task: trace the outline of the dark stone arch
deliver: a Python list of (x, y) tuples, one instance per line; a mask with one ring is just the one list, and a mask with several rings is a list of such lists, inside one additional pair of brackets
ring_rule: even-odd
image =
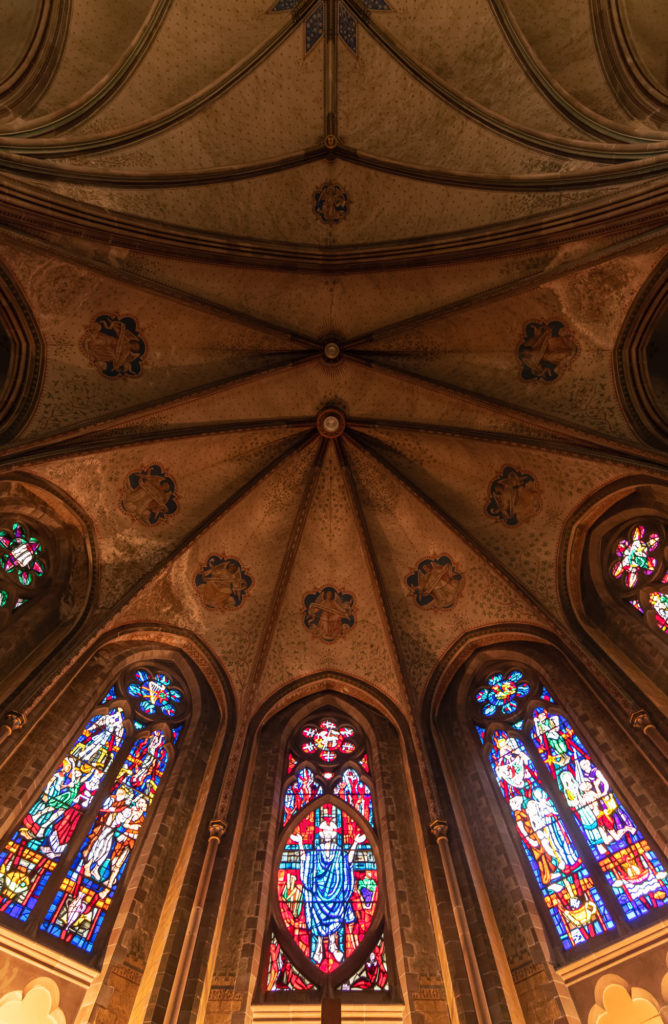
[(620, 332), (614, 351), (614, 362), (617, 388), (626, 413), (639, 436), (650, 444), (668, 448), (668, 257), (665, 257), (642, 287), (632, 305)]
[(34, 408), (41, 384), (44, 364), (44, 345), (37, 322), (23, 293), (6, 268), (0, 265), (0, 440), (7, 441), (13, 439), (21, 430), (29, 418)]

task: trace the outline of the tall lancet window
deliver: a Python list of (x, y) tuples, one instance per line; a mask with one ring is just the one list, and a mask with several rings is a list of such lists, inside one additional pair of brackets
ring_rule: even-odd
[(599, 936), (615, 937), (618, 928), (651, 920), (661, 908), (668, 906), (668, 877), (664, 866), (592, 750), (542, 683), (518, 668), (500, 670), (474, 686), (471, 699), (477, 732), (508, 818), (527, 859), (540, 900), (564, 949), (583, 948)]
[(267, 936), (264, 987), (266, 994), (327, 990), (350, 994), (344, 998), (355, 999), (355, 993), (389, 993), (388, 958), (385, 935), (385, 892), (380, 862), (372, 776), (364, 737), (358, 727), (337, 713), (326, 712), (303, 723), (292, 737), (286, 757), (278, 849), (271, 896), (272, 918)]
[(649, 629), (662, 635), (668, 639), (668, 549), (665, 525), (657, 520), (639, 519), (631, 522), (618, 531), (606, 568), (608, 580), (617, 598), (636, 611), (639, 624), (641, 615)]
[(147, 664), (125, 672), (101, 700), (0, 847), (0, 922), (13, 924), (34, 939), (65, 951), (66, 946), (83, 954), (92, 954), (104, 943), (134, 849), (172, 759), (189, 710), (187, 691), (157, 666)]

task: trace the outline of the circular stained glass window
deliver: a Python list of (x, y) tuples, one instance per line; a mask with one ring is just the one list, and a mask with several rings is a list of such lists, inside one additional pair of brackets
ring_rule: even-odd
[(132, 697), (139, 698), (139, 710), (146, 715), (162, 714), (172, 718), (179, 710), (178, 706), (183, 700), (183, 695), (174, 685), (168, 676), (159, 672), (152, 674), (145, 670), (138, 670), (135, 674), (136, 682), (131, 682), (128, 686), (128, 694)]
[(305, 726), (302, 731), (301, 749), (303, 753), (317, 756), (319, 760), (325, 764), (330, 764), (338, 760), (341, 756), (352, 754), (358, 745), (355, 731), (352, 727), (345, 725), (339, 725), (331, 719), (327, 718), (322, 720), (317, 724)]
[(486, 683), (476, 691), (474, 698), (484, 716), (489, 718), (494, 715), (512, 715), (518, 710), (520, 701), (530, 694), (530, 686), (520, 670), (514, 670), (506, 674), (497, 673), (489, 677)]
[(39, 557), (42, 550), (41, 544), (21, 523), (13, 523), (11, 531), (0, 530), (0, 567), (8, 574), (16, 574), (19, 583), (24, 586), (30, 586), (36, 578), (42, 577), (46, 572), (43, 560)]

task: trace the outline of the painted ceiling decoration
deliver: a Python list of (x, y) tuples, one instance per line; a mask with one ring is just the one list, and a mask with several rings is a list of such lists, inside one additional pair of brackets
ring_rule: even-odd
[[(356, 677), (403, 707), (416, 709), (442, 659), (472, 630), (525, 623), (560, 636), (568, 628), (559, 596), (559, 545), (571, 517), (593, 494), (637, 474), (666, 475), (664, 456), (641, 440), (625, 415), (614, 372), (615, 346), (633, 301), (666, 254), (668, 122), (641, 123), (610, 90), (589, 13), (568, 5), (570, 52), (554, 5), (472, 0), (465, 20), (444, 0), (259, 2), (191, 6), (186, 0), (134, 0), (106, 6), (105, 33), (94, 5), (73, 6), (71, 31), (59, 34), (60, 60), (41, 92), (8, 94), (0, 119), (0, 257), (26, 310), (36, 311), (43, 352), (39, 396), (15, 441), (0, 448), (0, 472), (32, 475), (67, 493), (95, 525), (96, 585), (80, 643), (82, 649), (108, 631), (159, 617), (198, 636), (226, 671), (244, 722), (288, 681), (327, 672)], [(18, 63), (29, 42), (18, 31), (6, 46)], [(548, 36), (562, 56), (559, 68), (541, 42)]]

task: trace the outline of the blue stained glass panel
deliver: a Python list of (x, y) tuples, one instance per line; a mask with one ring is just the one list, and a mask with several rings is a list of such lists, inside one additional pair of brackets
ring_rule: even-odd
[(157, 730), (135, 740), (118, 775), (110, 794), (101, 804), (92, 827), (59, 888), (41, 926), (41, 930), (90, 953), (118, 887), (145, 818), (167, 765), (164, 733)]
[(333, 792), (338, 797), (346, 802), (356, 810), (373, 826), (374, 822), (372, 797), (370, 789), (361, 778), (357, 771), (351, 768), (346, 768), (342, 774), (341, 779), (334, 788)]
[(555, 780), (577, 820), (589, 847), (602, 869), (627, 919), (633, 921), (668, 901), (667, 873), (656, 855), (612, 789), (607, 778), (592, 760), (587, 750), (563, 716), (546, 708), (536, 708), (533, 717), (532, 738), (544, 763)]
[(322, 787), (317, 781), (313, 772), (308, 768), (303, 768), (297, 775), (296, 780), (287, 788), (284, 799), (283, 826), (305, 806), (323, 793)]
[(94, 715), (46, 784), (37, 801), (33, 804), (0, 854), (0, 910), (21, 921), (26, 921), (59, 859), (66, 849), (83, 813), (90, 804), (121, 746), (125, 736), (122, 711), (116, 707), (107, 712)]
[(520, 737), (497, 729), (493, 735), (489, 759), (494, 775), (513, 820), (526, 855), (560, 940), (566, 950), (585, 944), (588, 940), (613, 928), (614, 924), (551, 798), (541, 786), (538, 774)]

